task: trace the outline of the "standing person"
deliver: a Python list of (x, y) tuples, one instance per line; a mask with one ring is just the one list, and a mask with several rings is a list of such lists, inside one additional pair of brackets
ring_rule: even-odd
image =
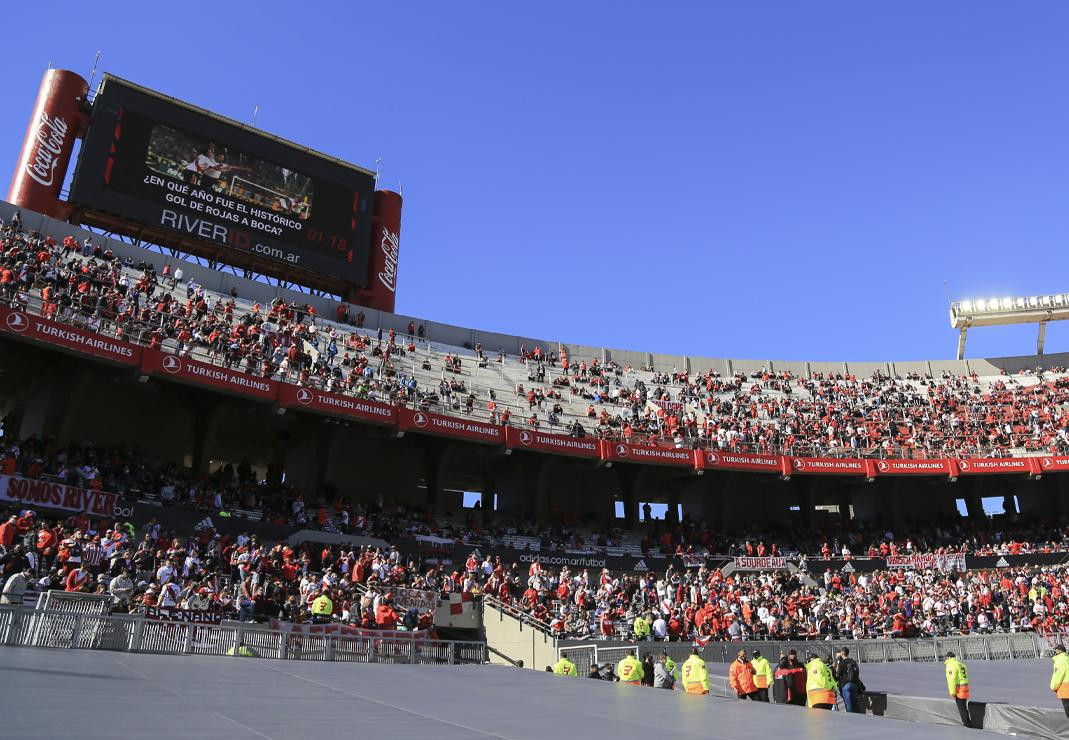
[(665, 663), (666, 669), (671, 677), (673, 678), (673, 686), (680, 680), (680, 676), (677, 665), (673, 659), (668, 654), (667, 650), (662, 649), (661, 656), (665, 658)]
[(1053, 672), (1050, 684), (1050, 690), (1056, 692), (1057, 696), (1061, 701), (1066, 717), (1069, 718), (1069, 656), (1064, 645), (1058, 644), (1053, 648)]
[(945, 671), (949, 695), (954, 699), (964, 727), (968, 728), (972, 726), (968, 702), (970, 695), (970, 685), (967, 669), (964, 663), (958, 660), (954, 652), (948, 651), (945, 655)]
[(798, 706), (805, 706), (807, 702), (806, 686), (807, 680), (805, 668), (798, 659), (796, 650), (792, 649), (787, 653), (787, 666), (784, 673), (790, 682), (788, 703)]
[(781, 652), (777, 667), (774, 673), (774, 678), (772, 694), (773, 701), (778, 704), (787, 704), (790, 700), (790, 692), (793, 685), (793, 680), (790, 674), (790, 670), (787, 655)]
[(806, 684), (806, 690), (809, 708), (829, 710), (834, 706), (836, 693), (838, 687), (831, 670), (823, 660), (815, 652), (809, 652), (807, 656), (806, 673), (807, 677)]
[(23, 602), (23, 594), (28, 590), (33, 574), (31, 569), (27, 568), (20, 572), (17, 572), (8, 577), (3, 586), (2, 599), (2, 604), (21, 606)]
[(617, 665), (616, 672), (620, 682), (636, 686), (640, 685), (644, 672), (642, 664), (635, 656), (635, 649), (630, 649), (622, 660)]
[(837, 651), (837, 659), (835, 663), (835, 677), (840, 689), (846, 711), (850, 713), (861, 713), (859, 702), (860, 695), (865, 689), (860, 677), (859, 667), (856, 661), (850, 657), (850, 651), (848, 647), (844, 647)]
[(754, 669), (747, 657), (745, 650), (739, 650), (736, 661), (733, 661), (729, 670), (729, 682), (731, 687), (736, 693), (739, 699), (757, 700), (757, 689), (754, 682)]
[(709, 684), (706, 663), (699, 655), (698, 648), (693, 648), (691, 654), (682, 666), (682, 680), (684, 689), (687, 693), (703, 695), (709, 693)]
[(644, 657), (642, 662), (643, 674), (641, 683), (646, 686), (653, 687), (655, 666), (652, 653), (647, 653)]
[(668, 657), (662, 653), (654, 667), (654, 672), (653, 687), (672, 690), (674, 686), (675, 680), (667, 665)]
[(552, 670), (556, 675), (576, 677), (578, 676), (576, 665), (569, 660), (567, 654), (562, 652), (560, 658)]
[(756, 689), (756, 701), (769, 702), (769, 690), (773, 683), (774, 677), (770, 662), (762, 656), (759, 650), (754, 650), (751, 665), (754, 670), (754, 682)]

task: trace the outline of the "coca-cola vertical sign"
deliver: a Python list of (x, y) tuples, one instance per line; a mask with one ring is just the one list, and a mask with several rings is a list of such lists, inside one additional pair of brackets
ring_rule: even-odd
[(87, 103), (88, 83), (80, 76), (70, 71), (49, 69), (43, 79), (12, 180), (7, 200), (18, 206), (57, 218), (66, 218), (70, 207), (59, 197), (73, 150), (75, 139), (83, 135), (87, 120)]
[(389, 312), (394, 312), (396, 294), (399, 247), (399, 239), (402, 199), (398, 193), (386, 190), (375, 191), (372, 224), (372, 240), (368, 260), (368, 282), (366, 288), (358, 292), (357, 299), (361, 304), (376, 309)]

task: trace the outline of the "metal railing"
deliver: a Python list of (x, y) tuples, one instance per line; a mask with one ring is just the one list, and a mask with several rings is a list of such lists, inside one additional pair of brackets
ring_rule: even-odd
[[(860, 663), (916, 662), (937, 662), (950, 650), (964, 661), (1030, 659), (1046, 657), (1055, 640), (1037, 633), (1016, 632), (968, 636), (887, 640), (710, 642), (701, 651), (701, 657), (708, 662), (729, 663), (734, 660), (739, 650), (744, 649), (749, 653), (757, 649), (775, 664), (780, 654), (795, 650), (803, 662), (807, 652), (813, 651), (828, 659), (839, 647), (849, 647), (852, 656)], [(678, 663), (686, 659), (691, 651), (691, 642), (661, 642), (649, 641), (634, 643), (587, 641), (557, 641), (557, 654), (566, 653), (583, 676), (593, 664), (616, 663), (631, 649), (635, 649), (640, 659), (648, 653), (658, 656), (663, 649)]]
[(365, 637), (330, 635), (304, 635), (264, 629), (259, 625), (233, 624), (211, 625), (155, 621), (129, 615), (97, 615), (0, 607), (0, 645), (104, 650), (161, 654), (233, 655), (243, 646), (254, 657), (266, 658), (371, 663), (436, 664), (483, 664), (489, 660), (485, 642), (428, 639), (416, 637)]

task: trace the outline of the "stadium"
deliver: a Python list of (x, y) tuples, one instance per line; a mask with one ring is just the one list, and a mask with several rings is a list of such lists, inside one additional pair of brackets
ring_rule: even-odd
[[(541, 737), (549, 710), (621, 738), (685, 735), (732, 738), (784, 722), (807, 737), (1069, 737), (1069, 528), (1069, 354), (1043, 354), (1043, 329), (1069, 305), (1069, 293), (952, 305), (951, 322), (960, 332), (958, 359), (850, 362), (755, 360), (662, 354), (491, 332), (396, 312), (402, 198), (372, 172), (108, 73), (95, 87), (74, 71), (46, 71), (0, 219), (0, 565), (3, 571), (0, 637), (7, 714), (0, 737), (100, 736), (191, 733), (157, 720), (164, 710), (189, 709), (200, 737), (305, 737), (353, 722), (401, 737)], [(1038, 354), (964, 360), (966, 330), (1010, 321), (1040, 324)], [(80, 698), (44, 713), (20, 710), (56, 689)], [(984, 509), (995, 498), (1005, 512), (993, 520)], [(101, 722), (120, 695), (123, 714)]]

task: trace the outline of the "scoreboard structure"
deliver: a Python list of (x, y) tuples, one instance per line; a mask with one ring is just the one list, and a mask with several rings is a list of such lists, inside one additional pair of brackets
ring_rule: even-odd
[[(86, 80), (67, 70), (49, 70), (44, 78), (11, 184), (9, 200), (16, 205), (78, 224), (86, 224), (311, 288), (332, 292), (353, 303), (392, 312), (395, 306), (401, 203), (398, 193), (375, 189), (374, 173), (111, 75), (105, 75), (90, 105)], [(82, 140), (68, 200), (61, 199), (62, 185), (78, 138)]]

